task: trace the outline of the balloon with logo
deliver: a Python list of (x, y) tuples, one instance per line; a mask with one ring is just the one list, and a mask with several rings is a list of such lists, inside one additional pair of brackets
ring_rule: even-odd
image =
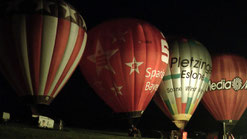
[(247, 77), (247, 62), (245, 58), (237, 55), (231, 54), (219, 54), (213, 56), (212, 62), (213, 64), (212, 75), (208, 89), (203, 98), (203, 104), (216, 120), (223, 122), (224, 129), (224, 135), (226, 135), (241, 117), (246, 109), (247, 103), (247, 81), (246, 83)]
[(71, 6), (60, 0), (55, 1), (51, 0), (14, 0), (16, 1), (11, 1), (1, 8), (2, 12), (0, 22), (0, 70), (16, 91), (19, 96), (23, 97), (26, 102), (30, 99), (31, 103), (49, 105), (58, 94), (69, 78), (77, 66), (84, 50), (87, 36), (85, 22), (79, 13)]
[(155, 93), (154, 100), (159, 107), (175, 124), (179, 129), (183, 130), (186, 124), (190, 119), (197, 106), (201, 99), (208, 85), (208, 82), (210, 78), (212, 66), (211, 57), (207, 49), (199, 42), (195, 40), (191, 39), (182, 38), (180, 39), (171, 40), (171, 44), (169, 41), (170, 51), (170, 57), (169, 66), (156, 94)]
[(129, 19), (118, 19), (105, 22), (95, 27), (89, 31), (87, 47), (80, 63), (80, 68), (84, 76), (90, 85), (101, 99), (112, 108), (114, 112), (127, 115), (131, 118), (140, 117), (155, 93), (165, 73), (168, 61), (169, 52), (166, 40), (162, 33), (156, 28), (150, 24), (144, 21), (136, 19)]

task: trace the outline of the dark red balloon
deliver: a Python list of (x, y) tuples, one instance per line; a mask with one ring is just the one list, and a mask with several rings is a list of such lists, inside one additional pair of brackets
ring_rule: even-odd
[(228, 120), (239, 120), (243, 113), (246, 109), (247, 103), (247, 67), (246, 58), (235, 55), (227, 54), (223, 54), (221, 55), (217, 55), (212, 58), (213, 66), (211, 80), (208, 90), (203, 97), (203, 104), (214, 117), (217, 120), (223, 121)]

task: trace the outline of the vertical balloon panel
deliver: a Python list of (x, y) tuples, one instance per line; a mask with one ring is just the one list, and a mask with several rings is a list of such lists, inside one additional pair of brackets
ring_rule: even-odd
[(1, 57), (0, 68), (3, 74), (9, 81), (19, 95), (32, 98), (39, 104), (49, 104), (53, 100), (69, 78), (78, 64), (84, 50), (87, 38), (85, 22), (79, 13), (72, 7), (62, 1), (42, 0), (34, 1), (36, 0), (29, 0), (25, 1), (11, 1), (6, 8), (5, 14), (0, 22), (3, 32), (0, 33), (1, 39)]

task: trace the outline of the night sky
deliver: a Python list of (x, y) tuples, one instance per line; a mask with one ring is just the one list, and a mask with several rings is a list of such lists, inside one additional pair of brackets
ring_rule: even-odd
[[(78, 0), (71, 0), (68, 2), (77, 9), (85, 19), (87, 25), (88, 31), (96, 25), (108, 20), (125, 17), (138, 18), (149, 22), (161, 30), (166, 37), (173, 36), (180, 36), (191, 37), (199, 41), (209, 49), (210, 53), (221, 52), (230, 52), (247, 57), (245, 53), (247, 44), (247, 15), (246, 17), (247, 10), (243, 3), (239, 3), (231, 1), (226, 1), (220, 0), (211, 2), (207, 1), (203, 2), (202, 1), (156, 0), (120, 0), (110, 1), (90, 0), (86, 1)], [(48, 106), (46, 112), (57, 118), (62, 118), (67, 125), (90, 128), (109, 128), (116, 127), (118, 128), (125, 127), (124, 122), (117, 120), (113, 118), (113, 113), (109, 107), (97, 96), (89, 86), (81, 74), (78, 67), (75, 72), (60, 93), (49, 107)], [(24, 117), (30, 112), (27, 107), (19, 101), (15, 93), (5, 79), (0, 75), (0, 110), (12, 112), (18, 117)], [(147, 129), (167, 130), (176, 129), (172, 122), (163, 114), (152, 101), (144, 113), (139, 123), (139, 127)], [(220, 131), (222, 127), (220, 123), (214, 120), (201, 103), (185, 129), (189, 131), (198, 131), (209, 132)], [(236, 125), (236, 133), (242, 132), (243, 125)], [(242, 121), (246, 121), (243, 117)]]

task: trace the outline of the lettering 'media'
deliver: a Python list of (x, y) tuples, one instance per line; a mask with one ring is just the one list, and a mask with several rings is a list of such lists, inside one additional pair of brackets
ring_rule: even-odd
[(209, 81), (209, 85), (207, 90), (206, 91), (224, 90), (228, 90), (232, 88), (233, 90), (237, 92), (239, 90), (247, 89), (247, 80), (244, 82), (241, 78), (237, 76), (238, 77), (236, 77), (231, 80), (227, 80), (223, 79), (218, 82), (215, 82)]

